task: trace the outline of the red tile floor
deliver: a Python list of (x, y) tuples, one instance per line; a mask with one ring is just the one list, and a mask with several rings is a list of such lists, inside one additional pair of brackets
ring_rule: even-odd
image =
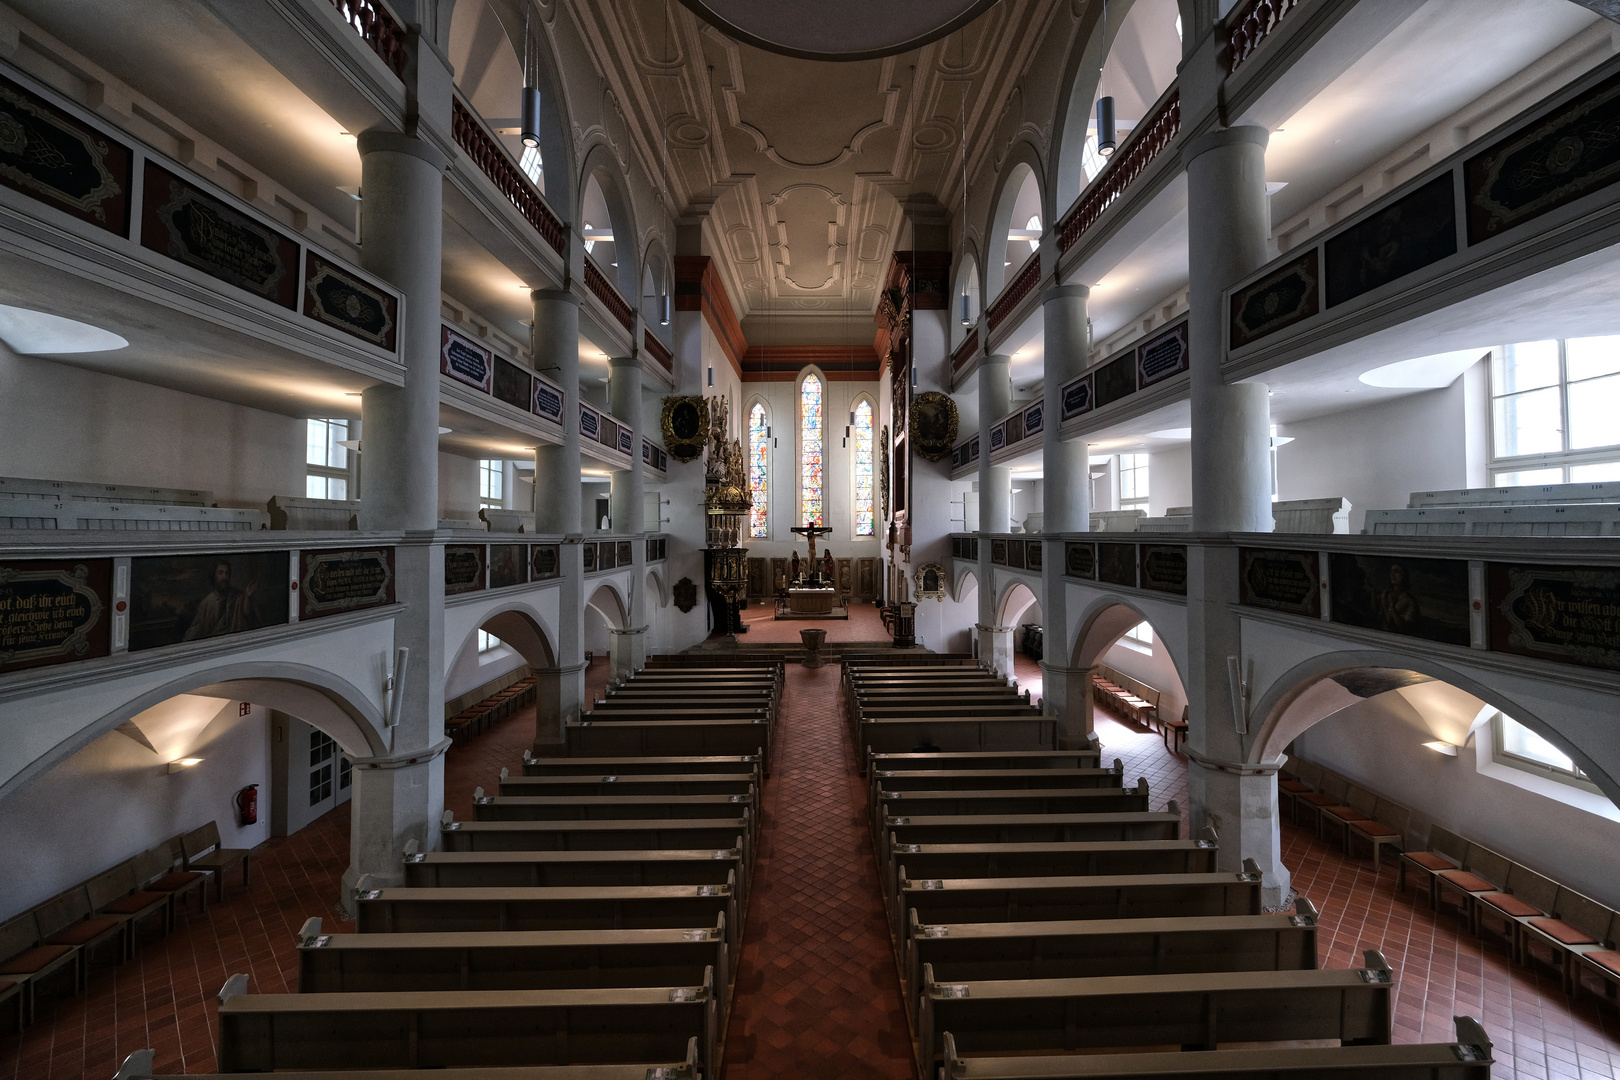
[[(835, 707), (837, 668), (790, 668), (777, 761), (765, 795), (765, 826), (726, 1052), (728, 1080), (783, 1075), (904, 1077), (912, 1075), (907, 1034), (880, 909), (853, 758)], [(130, 963), (95, 967), (87, 994), (42, 996), (38, 1022), (23, 1035), (0, 1036), (0, 1080), (105, 1080), (134, 1049), (155, 1047), (159, 1071), (206, 1072), (215, 1065), (213, 996), (229, 974), (247, 970), (255, 991), (278, 992), (295, 986), (293, 933), (311, 913), (335, 920), (333, 904), (347, 859), (348, 810), (343, 806), (292, 837), (273, 840), (254, 853), (252, 889), (229, 886), (225, 902), (183, 918), (175, 935), (146, 941)], [(1449, 1041), (1457, 1012), (1480, 1018), (1496, 1044), (1497, 1078), (1620, 1078), (1620, 1008), (1586, 988), (1573, 1001), (1562, 993), (1554, 971), (1510, 965), (1502, 944), (1472, 938), (1454, 912), (1431, 913), (1417, 893), (1396, 894), (1392, 867), (1373, 875), (1370, 860), (1351, 858), (1284, 823), (1284, 857), (1298, 890), (1320, 909), (1322, 964), (1335, 967), (1358, 963), (1363, 948), (1380, 948), (1398, 975), (1395, 1042)], [(492, 787), (502, 765), (513, 766), (532, 737), (532, 714), (520, 713), (450, 753), (446, 766), (446, 805), (462, 816), (469, 812), (472, 787)], [(1127, 776), (1147, 776), (1157, 802), (1175, 797), (1185, 808), (1186, 760), (1166, 753), (1159, 736), (1099, 713), (1097, 728), (1107, 754), (1123, 758)], [(1020, 656), (1016, 674), (1039, 697), (1038, 668)], [(586, 674), (593, 695), (605, 684), (606, 665), (599, 659)], [(794, 623), (772, 625), (772, 631), (797, 633)]]
[(742, 614), (747, 633), (738, 635), (739, 646), (744, 648), (755, 643), (798, 642), (800, 628), (811, 627), (827, 629), (827, 642), (884, 642), (891, 637), (884, 629), (876, 604), (852, 602), (847, 605), (849, 619), (775, 620), (773, 603), (754, 601)]

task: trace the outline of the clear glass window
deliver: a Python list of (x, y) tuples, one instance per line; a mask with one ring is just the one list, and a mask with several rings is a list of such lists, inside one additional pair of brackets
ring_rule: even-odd
[(478, 632), (478, 652), (481, 654), (489, 652), (502, 647), (504, 643), (498, 638), (481, 629)]
[(488, 508), (504, 508), (504, 461), (496, 459), (484, 459), (479, 461), (480, 495), (480, 506)]
[(1151, 647), (1153, 643), (1153, 632), (1150, 624), (1144, 621), (1136, 625), (1126, 632), (1125, 638), (1130, 641), (1142, 645)]
[(1498, 712), (1493, 718), (1494, 756), (1499, 763), (1585, 787), (1591, 785), (1588, 776), (1578, 768), (1570, 757), (1537, 733), (1503, 713)]
[(1149, 454), (1120, 454), (1119, 459), (1120, 509), (1146, 509), (1149, 497)]
[(306, 498), (345, 500), (349, 498), (349, 487), (351, 459), (348, 448), (341, 444), (350, 439), (350, 422), (345, 419), (311, 419), (306, 421)]
[(540, 185), (542, 178), (542, 161), (538, 148), (533, 146), (525, 146), (519, 161), (519, 166), (531, 182)]
[(1620, 412), (1620, 336), (1603, 336), (1510, 344), (1499, 349), (1492, 363), (1493, 475), (1498, 485), (1553, 484), (1619, 479), (1610, 467), (1620, 462), (1620, 426), (1614, 419)]

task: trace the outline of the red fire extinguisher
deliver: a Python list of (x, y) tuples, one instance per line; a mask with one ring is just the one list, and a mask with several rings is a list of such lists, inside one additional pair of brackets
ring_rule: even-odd
[(251, 784), (239, 791), (235, 797), (235, 802), (238, 813), (239, 825), (244, 826), (255, 824), (257, 820), (258, 809), (257, 784)]

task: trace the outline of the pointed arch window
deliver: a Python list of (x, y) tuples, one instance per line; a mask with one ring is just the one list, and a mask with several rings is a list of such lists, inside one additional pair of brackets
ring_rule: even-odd
[(824, 475), (823, 384), (818, 376), (809, 373), (801, 383), (800, 404), (800, 519), (818, 525), (824, 525)]
[(874, 410), (871, 402), (863, 399), (855, 408), (853, 429), (854, 443), (854, 509), (855, 535), (859, 537), (875, 536), (876, 530)]
[(756, 403), (750, 411), (748, 443), (748, 478), (752, 501), (750, 514), (749, 535), (754, 538), (765, 538), (768, 534), (768, 453), (770, 440), (766, 411), (762, 404)]

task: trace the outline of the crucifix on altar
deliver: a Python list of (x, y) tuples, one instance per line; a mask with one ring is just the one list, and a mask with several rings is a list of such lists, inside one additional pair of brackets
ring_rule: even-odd
[(809, 562), (812, 568), (816, 565), (816, 537), (830, 534), (831, 528), (816, 525), (813, 521), (807, 521), (804, 526), (791, 527), (790, 531), (804, 535), (808, 541), (809, 553)]
[(825, 580), (816, 559), (816, 537), (828, 535), (832, 529), (817, 525), (812, 521), (807, 521), (805, 525), (792, 527), (790, 531), (805, 536), (809, 546), (809, 560), (804, 577), (792, 583), (788, 596), (788, 610), (795, 615), (824, 615), (832, 611), (836, 600), (836, 590), (831, 580)]

